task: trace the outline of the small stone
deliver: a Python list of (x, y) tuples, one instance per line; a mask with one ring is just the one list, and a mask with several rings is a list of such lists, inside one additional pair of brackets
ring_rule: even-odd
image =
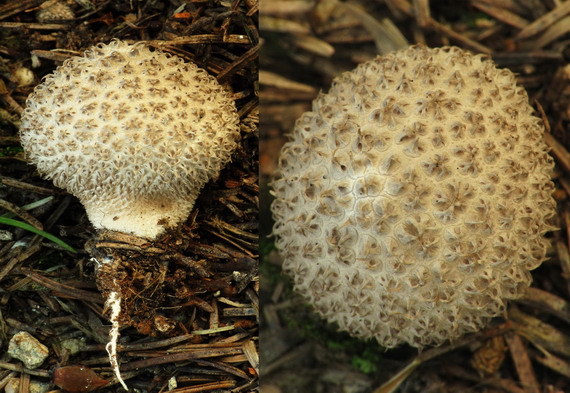
[(35, 76), (33, 72), (28, 68), (24, 67), (20, 67), (13, 71), (13, 77), (18, 87), (24, 87), (29, 86), (34, 83), (35, 79)]
[(168, 390), (170, 391), (176, 389), (178, 387), (176, 377), (172, 376), (168, 381)]
[(0, 241), (9, 241), (13, 240), (13, 235), (10, 231), (6, 230), (0, 230)]
[(19, 332), (13, 336), (9, 343), (8, 355), (23, 362), (25, 367), (29, 369), (34, 369), (40, 366), (48, 356), (49, 352), (48, 348), (27, 332)]

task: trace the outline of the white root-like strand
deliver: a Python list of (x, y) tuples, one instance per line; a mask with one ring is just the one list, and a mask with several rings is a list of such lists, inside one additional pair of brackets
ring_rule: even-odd
[(111, 365), (117, 379), (121, 384), (125, 390), (129, 390), (121, 375), (117, 358), (117, 344), (119, 336), (119, 323), (118, 319), (121, 311), (121, 297), (116, 291), (111, 291), (105, 305), (111, 309), (111, 314), (110, 318), (112, 325), (109, 335), (109, 341), (106, 346), (106, 350), (108, 354)]

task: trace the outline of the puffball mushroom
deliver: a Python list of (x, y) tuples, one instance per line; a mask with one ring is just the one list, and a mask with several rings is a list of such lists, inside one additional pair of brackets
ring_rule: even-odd
[(414, 46), (373, 60), (335, 78), (329, 93), (317, 96), (311, 110), (298, 119), (290, 141), (282, 148), (272, 207), (276, 245), (283, 258), (283, 269), (293, 278), (295, 287), (321, 315), (352, 335), (365, 339), (374, 338), (387, 349), (405, 343), (418, 347), (437, 345), (482, 328), (490, 318), (504, 313), (507, 301), (520, 298), (532, 281), (529, 271), (542, 264), (548, 244), (543, 234), (554, 229), (549, 220), (556, 214), (551, 173), (554, 165), (542, 136), (544, 129), (540, 120), (533, 115), (525, 90), (517, 84), (512, 71), (496, 68), (493, 62), (455, 47), (433, 48)]
[(229, 160), (239, 137), (239, 118), (231, 94), (203, 69), (178, 57), (150, 48), (143, 43), (130, 44), (115, 40), (108, 44), (100, 44), (87, 50), (83, 56), (68, 59), (41, 83), (28, 98), (20, 129), (21, 142), (29, 161), (35, 165), (41, 174), (80, 199), (93, 225), (98, 229), (107, 229), (154, 239), (167, 228), (175, 226), (187, 218), (202, 187), (210, 180), (217, 177), (220, 171)]
[[(42, 82), (28, 98), (21, 122), (20, 138), (28, 160), (36, 166), (39, 173), (78, 198), (83, 204), (94, 227), (111, 236), (117, 232), (130, 234), (153, 241), (168, 228), (174, 227), (187, 218), (202, 187), (210, 180), (217, 177), (237, 146), (239, 135), (239, 117), (231, 94), (203, 69), (178, 57), (150, 48), (143, 43), (130, 44), (115, 40), (108, 44), (100, 44), (87, 50), (83, 56), (68, 59)], [(124, 255), (108, 246), (89, 248), (97, 265), (96, 277), (98, 286), (103, 291), (112, 324), (107, 349), (112, 367), (120, 383), (127, 388), (121, 376), (117, 359), (117, 346), (120, 322), (132, 324), (145, 317), (146, 327), (152, 324), (157, 309), (156, 301), (146, 295), (139, 298), (139, 284), (142, 279), (148, 280), (146, 288), (163, 282), (166, 265), (156, 257), (147, 258), (144, 252)], [(152, 296), (160, 299), (163, 295), (161, 289), (153, 287)]]

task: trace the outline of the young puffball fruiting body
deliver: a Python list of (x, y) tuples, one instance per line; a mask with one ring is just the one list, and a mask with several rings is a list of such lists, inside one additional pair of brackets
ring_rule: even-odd
[(277, 180), (273, 183), (275, 198), (272, 209), (276, 223), (273, 230), (286, 272), (293, 277), (295, 288), (329, 321), (359, 338), (374, 338), (386, 348), (406, 343), (416, 347), (441, 343), (481, 329), (491, 317), (503, 314), (508, 300), (520, 298), (531, 283), (530, 271), (544, 261), (548, 242), (543, 235), (554, 228), (549, 221), (555, 214), (551, 173), (554, 163), (542, 138), (542, 121), (533, 115), (525, 90), (517, 85), (513, 72), (496, 68), (493, 62), (454, 47), (431, 49), (418, 45), (369, 61), (335, 79), (328, 94), (319, 94), (311, 111), (302, 115), (281, 153)]
[(68, 59), (42, 82), (28, 98), (20, 130), (21, 143), (30, 162), (35, 164), (41, 174), (80, 199), (93, 225), (99, 229), (107, 229), (154, 239), (168, 227), (174, 226), (187, 218), (202, 187), (216, 176), (229, 160), (239, 138), (239, 118), (231, 94), (203, 69), (178, 57), (150, 48), (142, 43), (131, 44), (115, 40), (108, 44), (100, 44), (87, 50), (83, 56)]

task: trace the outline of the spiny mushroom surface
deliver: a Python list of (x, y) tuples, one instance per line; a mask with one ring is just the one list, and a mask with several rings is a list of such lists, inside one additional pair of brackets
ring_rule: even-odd
[(531, 283), (530, 271), (544, 261), (548, 242), (543, 235), (554, 227), (549, 223), (555, 212), (550, 175), (554, 164), (542, 139), (543, 127), (530, 106), (525, 90), (517, 85), (513, 72), (496, 68), (493, 62), (454, 47), (431, 49), (419, 45), (369, 61), (336, 78), (328, 94), (319, 94), (311, 111), (302, 115), (281, 153), (272, 206), (276, 244), (284, 260), (284, 270), (293, 277), (295, 288), (327, 319), (358, 338), (374, 338), (386, 348), (406, 343), (416, 347), (441, 343), (481, 329), (490, 318), (504, 313), (507, 300), (520, 298)]
[(68, 59), (42, 82), (29, 97), (22, 118), (20, 137), (27, 157), (41, 174), (80, 199), (95, 228), (114, 230), (152, 239), (162, 233), (166, 227), (172, 227), (187, 218), (202, 187), (210, 180), (218, 176), (220, 170), (229, 160), (239, 138), (239, 118), (231, 94), (204, 70), (179, 58), (139, 43), (133, 45), (117, 40), (106, 45), (100, 44), (86, 51), (84, 56)]

